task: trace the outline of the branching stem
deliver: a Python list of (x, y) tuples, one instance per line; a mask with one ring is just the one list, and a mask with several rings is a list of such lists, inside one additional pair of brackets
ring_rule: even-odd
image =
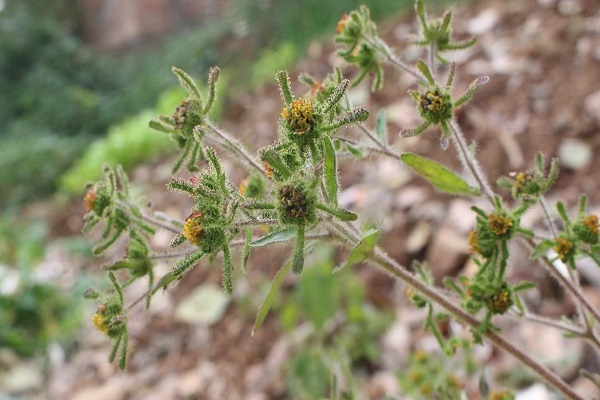
[[(387, 255), (382, 249), (376, 247), (369, 259), (370, 262), (382, 268), (393, 276), (401, 280), (435, 303), (442, 307), (460, 321), (466, 325), (474, 329), (478, 329), (481, 325), (481, 321), (477, 320), (457, 305), (438, 289), (428, 285)], [(483, 335), (497, 347), (507, 352), (516, 358), (523, 364), (527, 366), (541, 378), (560, 392), (568, 399), (573, 400), (584, 400), (568, 384), (552, 371), (539, 363), (498, 334), (491, 330), (487, 330)], [(336, 223), (336, 229), (342, 229), (345, 240), (351, 239), (351, 244), (355, 246), (359, 243), (360, 238), (340, 225)]]

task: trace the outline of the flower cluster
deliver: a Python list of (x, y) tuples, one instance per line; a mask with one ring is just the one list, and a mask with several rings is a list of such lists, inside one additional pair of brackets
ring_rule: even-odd
[(466, 103), (474, 96), (475, 92), (490, 79), (486, 76), (481, 76), (471, 83), (464, 94), (454, 101), (450, 93), (452, 88), (455, 72), (455, 64), (451, 63), (449, 72), (444, 89), (439, 86), (429, 68), (423, 61), (419, 61), (417, 67), (424, 77), (428, 87), (423, 91), (411, 91), (410, 93), (414, 100), (417, 106), (417, 110), (424, 121), (416, 127), (406, 128), (400, 132), (400, 137), (407, 137), (418, 136), (424, 133), (431, 125), (438, 126), (441, 130), (442, 134), (441, 139), (441, 145), (444, 150), (448, 147), (448, 140), (452, 133), (452, 128), (451, 124), (453, 117), (455, 111)]
[(529, 170), (517, 172), (512, 179), (502, 178), (497, 182), (500, 186), (510, 190), (514, 199), (523, 203), (531, 205), (539, 201), (543, 194), (549, 190), (558, 177), (559, 169), (557, 159), (552, 159), (548, 173), (546, 174), (544, 157), (542, 153), (537, 153), (535, 167)]
[(546, 254), (548, 250), (552, 249), (560, 260), (568, 265), (575, 270), (575, 258), (579, 255), (587, 256), (591, 258), (600, 265), (600, 256), (597, 255), (600, 251), (600, 222), (598, 216), (594, 214), (588, 214), (586, 210), (587, 206), (587, 197), (583, 194), (579, 200), (579, 210), (574, 222), (572, 221), (567, 212), (565, 206), (562, 202), (557, 202), (557, 208), (563, 222), (562, 230), (557, 235), (554, 239), (549, 239), (541, 241), (538, 245), (534, 254), (535, 258)]

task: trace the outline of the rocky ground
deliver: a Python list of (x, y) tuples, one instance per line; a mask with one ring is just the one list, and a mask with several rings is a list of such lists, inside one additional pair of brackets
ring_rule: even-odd
[[(537, 152), (561, 159), (561, 175), (546, 199), (550, 205), (560, 198), (573, 208), (582, 191), (590, 197), (590, 211), (600, 213), (600, 195), (594, 157), (600, 147), (600, 12), (597, 0), (483, 0), (455, 9), (456, 37), (477, 36), (478, 44), (466, 52), (447, 55), (458, 63), (455, 91), (459, 94), (478, 75), (486, 74), (492, 79), (458, 115), (466, 136), (477, 143), (477, 156), (492, 182), (501, 176), (530, 167)], [(269, 318), (255, 336), (250, 335), (255, 311), (269, 280), (287, 256), (286, 250), (257, 253), (252, 255), (248, 282), (239, 283), (234, 302), (223, 304), (224, 315), (189, 324), (176, 310), (197, 288), (212, 282), (219, 286), (220, 272), (202, 264), (175, 289), (156, 297), (150, 310), (133, 313), (131, 324), (131, 356), (128, 372), (120, 372), (106, 361), (110, 345), (89, 323), (77, 336), (77, 351), (67, 358), (56, 348), (44, 373), (33, 364), (21, 364), (25, 377), (40, 376), (25, 397), (57, 399), (260, 399), (287, 399), (282, 371), (299, 333), (284, 332), (276, 318)], [(378, 223), (384, 233), (380, 244), (398, 261), (408, 266), (412, 259), (428, 261), (436, 279), (468, 272), (472, 267), (466, 237), (474, 222), (470, 200), (442, 194), (393, 160), (373, 156), (363, 161), (343, 164), (341, 201), (364, 218)], [(382, 399), (385, 394), (404, 399), (395, 372), (407, 367), (408, 353), (417, 348), (431, 348), (431, 337), (422, 333), (423, 312), (410, 305), (404, 295), (405, 288), (377, 270), (363, 264), (355, 269), (363, 281), (371, 304), (392, 311), (396, 321), (379, 337), (380, 360), (357, 379), (363, 398)], [(560, 372), (588, 400), (600, 393), (576, 374), (581, 367), (600, 372), (599, 357), (584, 343), (565, 339), (557, 330), (507, 317), (497, 321), (513, 343)], [(366, 89), (354, 89), (351, 94), (355, 104), (364, 104), (371, 110), (386, 109), (394, 147), (431, 157), (460, 172), (454, 150), (441, 151), (438, 132), (432, 129), (420, 138), (398, 139), (396, 132), (419, 121), (407, 91), (415, 85), (410, 77), (388, 70), (385, 90), (371, 95)], [(228, 100), (223, 126), (257, 148), (272, 142), (281, 105), (275, 85)], [(557, 291), (557, 285), (517, 247), (509, 278), (535, 280), (537, 288), (526, 296), (527, 303), (539, 313), (554, 317), (572, 313), (575, 307), (569, 297)], [(147, 186), (152, 207), (185, 218), (190, 205), (183, 199), (165, 193), (169, 164), (140, 166), (131, 179)], [(418, 53), (405, 39), (417, 29), (412, 16), (384, 22), (379, 30), (406, 62), (414, 62)], [(306, 58), (292, 73), (293, 77), (303, 70), (322, 78), (338, 60), (333, 44), (313, 42)], [(485, 344), (474, 352), (474, 357), (495, 376), (502, 376), (518, 366), (513, 359)], [(582, 267), (583, 287), (591, 302), (600, 308), (600, 270)], [(526, 381), (519, 389), (519, 399), (555, 399), (544, 386)], [(80, 213), (64, 221), (62, 212), (52, 219), (57, 232), (78, 231)], [(525, 223), (541, 231), (545, 229), (539, 209), (529, 212)], [(464, 382), (469, 399), (479, 399), (476, 376)], [(66, 272), (59, 250), (48, 263)], [(169, 242), (168, 235), (160, 233), (155, 240), (158, 246)], [(244, 308), (243, 298), (252, 298)], [(217, 294), (211, 301), (221, 301)]]

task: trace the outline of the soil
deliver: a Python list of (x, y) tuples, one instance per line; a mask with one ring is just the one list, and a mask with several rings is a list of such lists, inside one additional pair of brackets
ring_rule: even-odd
[[(536, 153), (542, 151), (548, 159), (558, 156), (567, 142), (581, 145), (583, 153), (575, 159), (582, 160), (589, 151), (591, 160), (581, 165), (563, 165), (558, 181), (546, 198), (550, 205), (561, 198), (573, 211), (580, 193), (585, 192), (590, 199), (589, 210), (600, 210), (600, 194), (595, 163), (600, 144), (600, 12), (597, 0), (481, 0), (454, 9), (455, 36), (460, 40), (476, 34), (479, 43), (467, 52), (446, 55), (458, 62), (454, 92), (459, 95), (478, 75), (487, 74), (491, 79), (459, 113), (458, 120), (468, 140), (476, 142), (476, 155), (492, 183), (501, 176), (532, 167)], [(220, 262), (200, 265), (176, 287), (158, 298), (148, 312), (141, 308), (133, 314), (129, 371), (119, 372), (106, 361), (110, 344), (88, 323), (77, 339), (77, 352), (50, 366), (44, 389), (31, 397), (58, 399), (291, 399), (285, 385), (283, 370), (291, 354), (294, 335), (283, 330), (277, 318), (270, 314), (255, 336), (251, 336), (254, 314), (268, 282), (286, 259), (289, 248), (254, 252), (250, 259), (248, 279), (242, 291), (216, 324), (198, 326), (176, 321), (173, 310), (199, 285), (210, 282), (220, 285)], [(414, 259), (428, 262), (436, 279), (472, 271), (466, 237), (474, 220), (468, 200), (440, 193), (396, 162), (370, 156), (367, 160), (343, 162), (341, 180), (345, 205), (379, 224), (383, 233), (381, 243), (391, 256), (406, 266)], [(383, 394), (403, 398), (394, 373), (406, 366), (409, 350), (426, 347), (431, 336), (422, 334), (422, 315), (404, 299), (404, 287), (372, 267), (363, 264), (355, 268), (365, 286), (369, 300), (376, 308), (390, 310), (398, 317), (389, 330), (382, 335), (378, 344), (383, 356), (358, 378), (362, 398), (383, 399)], [(367, 125), (372, 127), (376, 110), (386, 108), (391, 141), (398, 150), (411, 151), (437, 160), (456, 171), (463, 171), (453, 148), (441, 150), (438, 129), (430, 129), (421, 138), (398, 139), (400, 129), (420, 122), (407, 91), (416, 87), (412, 78), (387, 68), (385, 89), (373, 94), (357, 87), (351, 95), (374, 112)], [(228, 100), (222, 125), (256, 150), (274, 140), (281, 103), (275, 84)], [(574, 372), (582, 366), (600, 372), (599, 354), (532, 323), (515, 323), (515, 318), (506, 317), (499, 322), (517, 346), (532, 352), (556, 347), (557, 359), (572, 351), (576, 362), (560, 372), (586, 398), (600, 395)], [(524, 297), (532, 310), (550, 316), (570, 315), (576, 310), (571, 300), (558, 292), (557, 284), (523, 255), (516, 258), (509, 278), (534, 280), (538, 290)], [(166, 164), (140, 166), (131, 179), (147, 186), (152, 207), (184, 219), (190, 206), (188, 200), (166, 192), (163, 182), (150, 182), (145, 177), (165, 176)], [(417, 31), (412, 14), (383, 22), (379, 31), (406, 62), (414, 62), (418, 52), (404, 37)], [(333, 43), (312, 43), (306, 58), (291, 72), (292, 78), (304, 70), (320, 78), (339, 62)], [(496, 382), (516, 365), (513, 359), (485, 345), (476, 355)], [(51, 227), (57, 236), (78, 234), (77, 219), (84, 213), (82, 205), (63, 211), (52, 210)], [(583, 277), (583, 289), (596, 306), (600, 307), (598, 272), (594, 270)], [(479, 374), (463, 381), (470, 399), (480, 399), (476, 385)], [(547, 230), (540, 211), (533, 211), (527, 222), (542, 231)], [(283, 293), (291, 292), (294, 282), (292, 277), (284, 283)], [(537, 387), (528, 380), (519, 387), (524, 392)], [(351, 77), (354, 71), (344, 66), (343, 72)], [(237, 182), (244, 177), (235, 171), (233, 180)], [(340, 251), (336, 256), (341, 262), (346, 254)], [(303, 89), (294, 83), (297, 94)], [(436, 72), (443, 77), (447, 69)]]

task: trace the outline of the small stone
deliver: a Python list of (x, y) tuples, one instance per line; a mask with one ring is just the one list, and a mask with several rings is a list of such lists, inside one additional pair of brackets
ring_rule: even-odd
[(586, 112), (599, 121), (600, 121), (600, 91), (597, 91), (585, 97), (584, 102), (584, 108)]
[(427, 251), (426, 260), (436, 280), (440, 280), (444, 277), (449, 275), (463, 264), (466, 257), (469, 252), (469, 247), (465, 236), (457, 234), (455, 230), (447, 225), (443, 225), (436, 231), (432, 242)]
[(389, 105), (385, 109), (386, 117), (389, 122), (394, 124), (402, 128), (413, 126), (419, 123), (419, 117), (415, 107), (414, 103), (408, 99), (404, 99)]
[(43, 383), (43, 378), (41, 372), (38, 367), (31, 363), (19, 363), (8, 370), (3, 372), (0, 376), (0, 386), (8, 393), (16, 394), (21, 393), (39, 388)]
[(579, 139), (569, 138), (562, 141), (558, 150), (558, 155), (561, 165), (567, 169), (576, 170), (584, 169), (591, 161), (592, 155), (592, 151), (589, 144)]
[(580, 0), (561, 0), (558, 5), (558, 9), (561, 14), (567, 16), (571, 16), (576, 15), (581, 13), (583, 9)]
[(537, 383), (524, 390), (519, 391), (516, 395), (516, 400), (551, 400), (552, 398), (547, 388), (541, 383)]
[(424, 221), (420, 221), (415, 227), (410, 234), (407, 239), (405, 243), (405, 248), (406, 252), (413, 254), (423, 249), (428, 242), (430, 238), (431, 234), (431, 226), (428, 222)]
[(176, 318), (181, 321), (193, 324), (198, 323), (203, 323), (209, 325), (214, 324), (220, 320), (224, 313), (229, 303), (229, 297), (224, 294), (222, 289), (212, 284), (204, 284), (199, 287), (190, 294), (177, 308), (175, 312)]
[(498, 13), (498, 9), (494, 7), (490, 7), (483, 10), (475, 17), (470, 20), (467, 26), (468, 32), (473, 35), (478, 36), (493, 29), (499, 20), (500, 18)]
[(76, 393), (72, 396), (72, 400), (94, 400), (117, 399), (127, 398), (127, 395), (132, 388), (133, 380), (125, 375), (118, 375), (105, 382), (100, 386), (96, 387), (86, 388)]

